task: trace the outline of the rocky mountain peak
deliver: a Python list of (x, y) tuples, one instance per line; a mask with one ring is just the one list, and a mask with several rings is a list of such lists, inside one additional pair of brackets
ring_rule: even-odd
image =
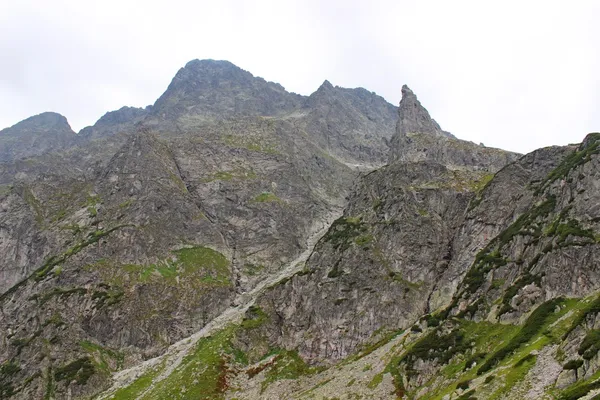
[(280, 85), (255, 76), (227, 61), (203, 60), (193, 60), (180, 69), (165, 92), (157, 101), (153, 107), (153, 113), (164, 118), (172, 117), (176, 118), (184, 114), (202, 114), (204, 118), (209, 117), (219, 117), (229, 115), (273, 115), (292, 110), (300, 106), (302, 97), (288, 92)]
[(38, 132), (51, 131), (66, 131), (74, 134), (65, 116), (54, 112), (45, 112), (40, 114), (30, 117), (20, 122), (9, 128), (0, 131), (0, 134), (6, 134), (10, 130), (14, 132), (18, 131), (22, 133), (26, 133), (32, 131)]
[(414, 133), (424, 133), (442, 136), (448, 136), (445, 132), (442, 131), (438, 123), (432, 119), (428, 111), (423, 107), (415, 94), (407, 85), (403, 85), (402, 90), (402, 98), (400, 103), (398, 112), (399, 118), (397, 126), (397, 133), (401, 134)]
[(60, 114), (52, 112), (45, 112), (40, 114), (26, 119), (10, 127), (0, 131), (0, 162), (9, 161), (39, 155), (51, 150), (59, 150), (67, 147), (75, 140), (75, 133), (71, 128), (66, 118)]
[(390, 142), (389, 162), (410, 162), (431, 161), (439, 163), (451, 169), (462, 169), (466, 167), (470, 169), (496, 172), (505, 165), (519, 158), (518, 154), (492, 148), (486, 148), (471, 142), (458, 139), (451, 134), (442, 130), (437, 122), (432, 118), (427, 110), (420, 102), (415, 94), (406, 84), (402, 86), (402, 98), (399, 105), (396, 131)]
[(321, 85), (318, 90), (330, 90), (334, 89), (334, 86), (327, 80), (325, 80)]

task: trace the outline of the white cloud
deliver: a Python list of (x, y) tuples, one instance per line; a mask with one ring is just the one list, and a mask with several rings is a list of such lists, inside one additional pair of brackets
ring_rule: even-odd
[(337, 85), (349, 87), (363, 86), (398, 104), (401, 84), (408, 83), (441, 126), (462, 138), (524, 152), (542, 146), (580, 141), (587, 132), (600, 129), (599, 103), (600, 83), (598, 76), (600, 57), (593, 29), (594, 19), (600, 15), (600, 3), (593, 1), (564, 2), (554, 1), (505, 2), (457, 1), (267, 1), (144, 1), (105, 0), (101, 2), (61, 0), (50, 2), (24, 0), (0, 4), (0, 126), (8, 126), (31, 115), (50, 110), (65, 114), (75, 130), (94, 123), (101, 115), (124, 105), (143, 106), (155, 102), (180, 67), (193, 58), (227, 59), (258, 76), (278, 82), (291, 91), (309, 95), (326, 79)]

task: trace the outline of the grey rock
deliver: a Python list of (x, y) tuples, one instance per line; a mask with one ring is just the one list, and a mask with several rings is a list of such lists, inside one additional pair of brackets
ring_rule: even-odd
[(75, 135), (64, 116), (51, 112), (47, 112), (29, 118), (1, 131), (0, 132), (0, 162), (9, 162), (16, 160), (34, 156), (53, 151), (61, 150), (72, 145), (75, 139)]

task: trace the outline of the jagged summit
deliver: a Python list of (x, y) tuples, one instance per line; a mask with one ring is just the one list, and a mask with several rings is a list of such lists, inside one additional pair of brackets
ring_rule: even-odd
[(77, 135), (83, 138), (88, 139), (104, 137), (112, 135), (121, 132), (131, 131), (136, 123), (140, 122), (149, 114), (152, 107), (141, 108), (124, 106), (118, 110), (108, 112), (101, 117), (94, 125), (83, 128)]
[(202, 114), (204, 118), (219, 117), (231, 115), (275, 115), (298, 108), (302, 102), (302, 97), (288, 92), (280, 85), (255, 76), (227, 61), (201, 60), (193, 60), (180, 69), (163, 95), (158, 99), (153, 108), (153, 114), (166, 118), (178, 118), (184, 114), (191, 115)]
[(66, 117), (56, 112), (44, 112), (19, 122), (11, 127), (0, 131), (0, 135), (6, 134), (11, 130), (17, 129), (24, 132), (28, 131), (45, 132), (56, 130), (72, 131)]
[(62, 149), (74, 142), (76, 136), (69, 124), (67, 120), (63, 115), (53, 112), (45, 112), (26, 119), (10, 127), (0, 131), (0, 162), (6, 162), (42, 154), (49, 151), (58, 150)]
[(325, 80), (321, 85), (318, 90), (321, 90), (334, 89), (334, 86), (327, 80)]
[(414, 133), (424, 133), (442, 136), (450, 136), (447, 132), (442, 131), (438, 123), (432, 119), (428, 111), (423, 107), (414, 93), (407, 85), (403, 85), (402, 90), (402, 98), (399, 107), (398, 114), (399, 118), (397, 126), (397, 132), (401, 134)]

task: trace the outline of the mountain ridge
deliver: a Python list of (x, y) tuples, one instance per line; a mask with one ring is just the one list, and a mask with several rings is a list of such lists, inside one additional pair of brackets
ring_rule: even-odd
[[(559, 392), (561, 399), (576, 399), (572, 393), (596, 394), (596, 378), (600, 371), (596, 342), (599, 281), (597, 271), (600, 192), (597, 188), (600, 136), (590, 133), (579, 146), (548, 147), (523, 155), (465, 142), (443, 131), (407, 85), (399, 108), (366, 89), (344, 89), (326, 81), (310, 96), (294, 95), (227, 62), (193, 60), (179, 71), (161, 98), (145, 110), (125, 107), (106, 114), (73, 143), (23, 158), (15, 151), (0, 167), (0, 251), (9, 256), (0, 260), (0, 398), (146, 399), (319, 398), (413, 398), (455, 400), (473, 398), (542, 398)], [(62, 127), (65, 117), (49, 115)]]

